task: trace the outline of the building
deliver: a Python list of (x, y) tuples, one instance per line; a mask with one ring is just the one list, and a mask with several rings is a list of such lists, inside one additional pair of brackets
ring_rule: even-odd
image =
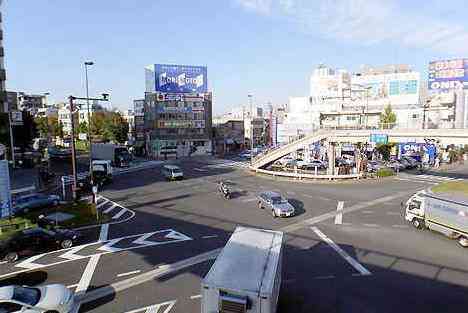
[(5, 112), (9, 112), (14, 110), (18, 110), (18, 93), (16, 92), (10, 91), (6, 91), (6, 98), (5, 109), (4, 107)]
[[(66, 104), (58, 105), (58, 121), (63, 125), (63, 129), (64, 133), (69, 134), (71, 133), (71, 122), (70, 107), (68, 103)], [(86, 125), (89, 125), (88, 120), (88, 108), (86, 103), (82, 104), (76, 103), (74, 107), (79, 109), (75, 115), (75, 127), (78, 128), (80, 123), (86, 123)], [(93, 101), (90, 105), (90, 113), (91, 119), (94, 113), (95, 114), (100, 112), (104, 112), (104, 108), (96, 101)]]
[[(6, 79), (6, 74), (4, 58), (3, 36), (2, 17), (2, 12), (0, 9), (0, 112), (8, 112), (9, 108), (6, 104), (6, 97), (5, 93), (6, 89), (5, 83)], [(3, 0), (0, 0), (0, 6), (1, 8), (2, 1)]]
[(188, 66), (156, 64), (145, 67), (146, 84), (144, 116), (146, 143), (146, 150), (149, 155), (156, 158), (179, 157), (212, 153), (212, 93), (207, 91), (207, 68), (202, 66)]
[(54, 106), (46, 106), (38, 109), (36, 115), (35, 113), (35, 117), (43, 117), (54, 118), (58, 118), (58, 108)]
[(235, 152), (241, 151), (245, 146), (244, 121), (229, 121), (222, 124), (218, 124), (213, 126), (213, 142), (215, 154), (222, 155)]
[(21, 111), (28, 111), (30, 114), (35, 115), (38, 111), (38, 109), (44, 107), (46, 103), (46, 95), (41, 95), (27, 94), (23, 92), (19, 92), (18, 95), (18, 109)]
[(127, 123), (129, 127), (128, 134), (128, 140), (133, 143), (135, 140), (135, 114), (133, 109), (127, 109), (122, 113), (122, 117)]
[(143, 99), (138, 99), (133, 101), (134, 124), (134, 133), (133, 135), (135, 139), (135, 145), (139, 147), (143, 147), (144, 146), (145, 136), (145, 124), (144, 120), (145, 110), (145, 100)]

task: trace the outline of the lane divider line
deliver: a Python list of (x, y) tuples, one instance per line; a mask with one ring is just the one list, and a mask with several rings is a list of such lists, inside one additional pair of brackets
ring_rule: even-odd
[(356, 260), (353, 258), (345, 251), (341, 248), (339, 246), (323, 233), (316, 227), (315, 226), (310, 228), (325, 242), (330, 246), (342, 257), (355, 269), (361, 274), (364, 275), (371, 275), (371, 272), (368, 270), (361, 264)]
[(142, 271), (140, 270), (136, 270), (134, 271), (123, 273), (117, 274), (117, 277), (121, 277), (128, 276), (140, 273)]
[(344, 206), (344, 201), (338, 201), (337, 206), (337, 211), (338, 213), (335, 217), (335, 224), (342, 224), (343, 217), (343, 213), (342, 213)]
[(109, 224), (104, 224), (100, 226), (102, 227), (101, 228), (99, 238), (99, 242), (102, 242), (107, 241), (108, 237)]

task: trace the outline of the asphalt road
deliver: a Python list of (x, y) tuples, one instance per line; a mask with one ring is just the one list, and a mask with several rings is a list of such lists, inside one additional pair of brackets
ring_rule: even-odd
[[(104, 196), (135, 213), (127, 222), (110, 225), (108, 230), (88, 230), (97, 242), (85, 246), (49, 254), (26, 264), (4, 265), (1, 271), (2, 283), (41, 284), (55, 282), (67, 284), (85, 299), (104, 289), (116, 290), (82, 305), (79, 312), (200, 312), (200, 280), (207, 273), (213, 260), (198, 262), (164, 276), (155, 275), (148, 278), (148, 274), (184, 260), (223, 247), (236, 225), (282, 230), (286, 232), (282, 287), (279, 302), (279, 312), (454, 312), (468, 307), (468, 251), (461, 248), (453, 241), (434, 233), (414, 229), (403, 220), (400, 204), (413, 193), (442, 181), (459, 179), (455, 170), (441, 176), (431, 173), (422, 175), (402, 173), (396, 178), (338, 183), (310, 183), (255, 176), (243, 169), (243, 162), (206, 159), (179, 162), (187, 179), (167, 183), (160, 174), (160, 167), (122, 175), (103, 192)], [(296, 208), (298, 215), (285, 219), (273, 219), (270, 213), (257, 208), (255, 195), (262, 190), (276, 190), (284, 194)], [(230, 183), (234, 192), (234, 198), (226, 201), (216, 191), (216, 183), (221, 179)], [(7, 278), (8, 272), (27, 271)], [(343, 215), (336, 217), (337, 208), (342, 209)]]

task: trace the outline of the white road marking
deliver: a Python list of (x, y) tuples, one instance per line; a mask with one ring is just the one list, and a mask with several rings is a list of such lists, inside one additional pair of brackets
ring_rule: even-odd
[(104, 201), (96, 205), (96, 208), (100, 208), (101, 207), (105, 204), (109, 202), (109, 200), (105, 199)]
[(73, 288), (77, 287), (79, 285), (77, 284), (73, 284), (71, 285), (65, 286), (70, 289)]
[(344, 201), (338, 201), (337, 206), (337, 210), (338, 214), (335, 217), (335, 224), (342, 224), (343, 216), (342, 212), (344, 207)]
[(373, 211), (362, 211), (363, 214), (373, 214)]
[[(90, 258), (90, 259), (75, 290), (75, 296), (83, 296), (86, 292), (90, 284), (93, 275), (99, 261), (101, 255), (95, 255)], [(78, 313), (81, 305), (78, 301), (72, 311), (72, 313)]]
[(106, 214), (112, 211), (112, 210), (118, 205), (114, 204), (102, 212)]
[(208, 236), (204, 236), (201, 238), (205, 239), (216, 238), (219, 236), (217, 235), (209, 235)]
[(4, 264), (8, 263), (8, 261), (1, 261), (0, 264)]
[(244, 199), (241, 201), (245, 203), (246, 202), (251, 202), (257, 200), (257, 198), (246, 198), (248, 199)]
[(399, 228), (407, 228), (410, 226), (406, 225), (392, 225), (392, 227)]
[(119, 219), (127, 210), (126, 208), (122, 208), (117, 214), (112, 217), (112, 219)]
[(388, 215), (400, 216), (402, 214), (399, 212), (392, 212), (390, 211), (385, 213)]
[(366, 269), (366, 268), (353, 258), (346, 252), (342, 249), (316, 227), (311, 227), (312, 230), (324, 241), (329, 245), (341, 256), (352, 266), (360, 273), (363, 275), (371, 275), (371, 272)]
[(362, 224), (363, 226), (370, 227), (380, 227), (380, 225), (376, 224), (369, 224), (366, 223)]
[(196, 299), (203, 297), (199, 294), (197, 295), (190, 296), (190, 299), (193, 299), (191, 300)]
[(207, 172), (207, 170), (199, 168), (194, 168), (195, 171), (203, 172)]
[(100, 242), (107, 241), (108, 237), (109, 224), (104, 224), (102, 225), (101, 226), (100, 234), (99, 236), (99, 240)]
[(350, 226), (353, 224), (351, 223), (345, 222), (341, 224), (344, 226)]
[[(145, 307), (139, 308), (125, 313), (169, 313), (174, 306), (177, 300), (171, 300), (173, 301), (169, 301), (162, 303), (156, 304)], [(161, 308), (165, 307), (166, 306), (167, 306), (164, 310), (160, 311)]]
[(128, 276), (140, 273), (142, 271), (140, 270), (136, 270), (134, 271), (123, 273), (117, 274), (117, 277), (121, 277)]
[(286, 194), (291, 195), (296, 195), (296, 192), (291, 191), (287, 191)]

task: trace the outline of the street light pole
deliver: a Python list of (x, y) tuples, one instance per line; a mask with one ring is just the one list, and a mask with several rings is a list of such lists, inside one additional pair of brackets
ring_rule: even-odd
[(12, 122), (11, 115), (12, 111), (8, 112), (9, 123), (10, 139), (11, 154), (12, 166), (14, 168), (16, 167), (15, 162), (14, 144), (13, 139), (13, 133)]
[(75, 127), (74, 122), (74, 104), (73, 102), (74, 98), (73, 96), (69, 96), (70, 113), (71, 123), (71, 139), (72, 167), (73, 181), (72, 190), (73, 196), (73, 200), (76, 200), (77, 178), (76, 158), (75, 141), (74, 131)]
[(91, 116), (90, 111), (89, 94), (88, 73), (88, 66), (92, 66), (94, 63), (90, 61), (84, 63), (85, 67), (86, 92), (87, 114), (87, 121), (88, 119), (87, 128), (87, 133), (89, 145), (89, 167), (90, 181), (91, 185), (93, 185), (93, 181), (92, 160), (92, 149), (91, 128)]
[(253, 130), (253, 113), (252, 100), (252, 96), (250, 93), (248, 96), (249, 100), (250, 110), (250, 141), (251, 145), (250, 158), (250, 163), (252, 163), (253, 157), (253, 150), (254, 146), (253, 139), (254, 141)]

